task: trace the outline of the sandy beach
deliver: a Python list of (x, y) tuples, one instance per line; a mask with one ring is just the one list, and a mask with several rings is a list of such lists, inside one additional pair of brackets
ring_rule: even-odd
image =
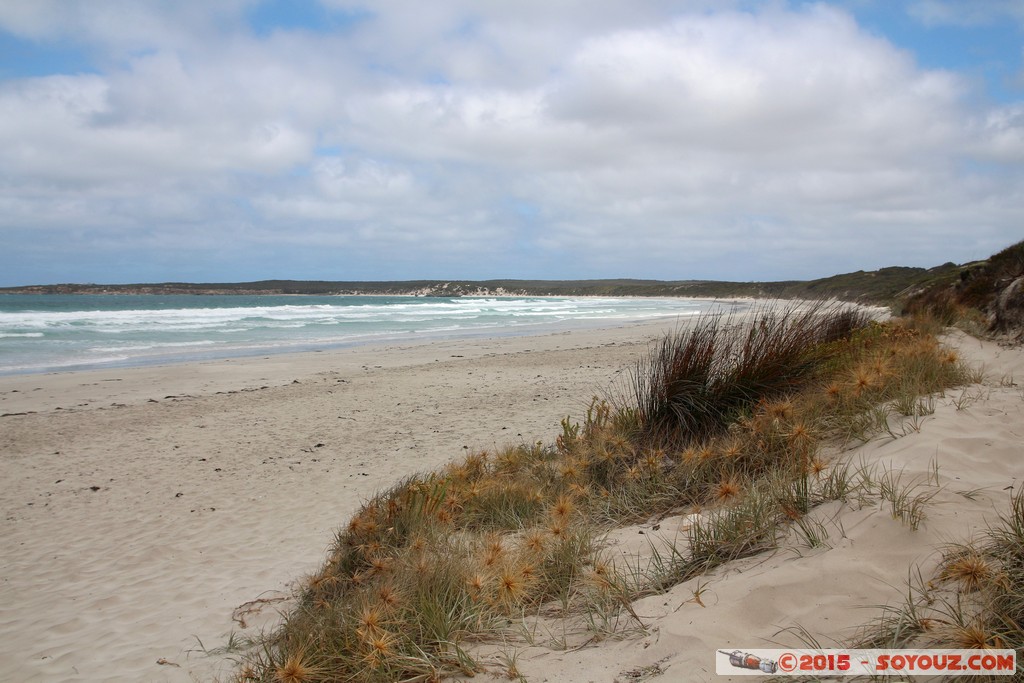
[[(7, 484), (0, 493), (4, 518), (0, 567), (0, 679), (27, 681), (188, 681), (192, 675), (205, 680), (230, 668), (197, 650), (222, 646), (232, 629), (240, 630), (232, 611), (249, 601), (286, 595), (292, 583), (319, 566), (335, 531), (366, 498), (408, 474), (429, 470), (470, 450), (554, 438), (563, 416), (581, 417), (591, 396), (603, 393), (644, 351), (648, 342), (676, 323), (664, 323), (540, 336), (438, 342), (409, 346), (363, 347), (335, 351), (183, 365), (0, 378), (0, 476)], [(253, 629), (273, 618), (271, 602), (262, 621), (250, 615), (246, 622)]]
[[(0, 679), (26, 681), (187, 681), (229, 677), (230, 661), (201, 652), (225, 645), (229, 632), (245, 632), (273, 622), (275, 601), (319, 565), (337, 527), (369, 496), (408, 474), (431, 469), (470, 450), (554, 438), (562, 417), (581, 418), (592, 395), (605, 394), (672, 322), (529, 337), (449, 341), (169, 366), (0, 378), (0, 497), (4, 518), (0, 540)], [(910, 567), (934, 568), (940, 543), (965, 539), (1007, 508), (1011, 488), (1020, 486), (1024, 412), (1024, 353), (958, 336), (952, 341), (971, 362), (986, 366), (987, 384), (937, 399), (935, 413), (901, 438), (881, 437), (845, 456), (905, 471), (905, 478), (925, 481), (938, 463), (938, 486), (921, 529), (913, 532), (878, 504), (823, 506), (814, 513), (831, 532), (827, 546), (811, 549), (794, 542), (771, 554), (732, 564), (703, 579), (702, 605), (691, 600), (695, 586), (688, 583), (636, 605), (649, 628), (646, 636), (595, 644), (571, 653), (538, 645), (524, 650), (518, 666), (529, 681), (615, 681), (634, 671), (661, 672), (665, 681), (713, 679), (715, 649), (796, 644), (783, 629), (802, 626), (829, 644), (877, 614), (873, 606), (900, 601)], [(685, 519), (662, 524), (658, 533), (667, 539), (682, 530)], [(242, 614), (236, 608), (265, 599), (263, 614)]]

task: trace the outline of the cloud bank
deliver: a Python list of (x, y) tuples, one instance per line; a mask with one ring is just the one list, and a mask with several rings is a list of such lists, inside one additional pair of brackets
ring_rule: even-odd
[[(792, 279), (894, 264), (926, 265), (982, 257), (1020, 237), (1024, 159), (1024, 102), (992, 103), (967, 74), (922, 66), (912, 51), (863, 26), (851, 11), (829, 4), (650, 2), (480, 3), (467, 0), (308, 3), (305, 16), (269, 12), (281, 6), (239, 1), (221, 3), (67, 2), (51, 0), (0, 7), (0, 27), (11, 40), (34, 45), (72, 44), (76, 60), (44, 76), (7, 73), (0, 84), (0, 187), (1, 285), (59, 281), (232, 280), (272, 277), (355, 279), (528, 277), (608, 277)], [(918, 2), (913, 9), (921, 21), (950, 22), (957, 17), (945, 2)]]

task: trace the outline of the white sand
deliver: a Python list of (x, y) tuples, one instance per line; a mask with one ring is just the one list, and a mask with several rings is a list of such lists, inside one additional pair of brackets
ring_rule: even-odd
[[(189, 650), (224, 645), (235, 608), (257, 598), (275, 598), (320, 564), (333, 532), (364, 499), (408, 473), (430, 469), (471, 449), (539, 439), (551, 442), (564, 415), (582, 416), (591, 394), (603, 393), (671, 323), (523, 338), (442, 342), (402, 348), (371, 348), (166, 367), (0, 378), (0, 413), (26, 413), (0, 417), (0, 499), (5, 520), (0, 534), (0, 681), (189, 681), (231, 671), (228, 662)], [(852, 456), (906, 470), (904, 477), (925, 479), (937, 459), (940, 485), (921, 530), (912, 531), (879, 506), (826, 506), (815, 513), (832, 529), (829, 547), (811, 550), (796, 541), (771, 555), (737, 562), (704, 579), (703, 607), (691, 601), (694, 581), (636, 605), (651, 631), (646, 637), (596, 643), (574, 653), (533, 646), (521, 654), (518, 665), (531, 682), (640, 680), (645, 667), (659, 666), (666, 681), (713, 679), (714, 650), (800, 644), (783, 628), (801, 625), (830, 642), (878, 613), (866, 607), (900, 601), (910, 566), (934, 567), (938, 544), (967, 537), (1007, 508), (1010, 486), (1020, 486), (1024, 403), (1020, 387), (999, 386), (1010, 374), (1024, 385), (1024, 353), (960, 338), (963, 353), (987, 365), (990, 382), (968, 390), (982, 396), (960, 411), (947, 396), (917, 434), (875, 440)], [(252, 630), (274, 615), (248, 618)]]

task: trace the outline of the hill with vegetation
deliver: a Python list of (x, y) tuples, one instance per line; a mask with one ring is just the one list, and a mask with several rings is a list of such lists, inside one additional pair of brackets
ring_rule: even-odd
[(832, 298), (867, 303), (890, 304), (903, 292), (954, 276), (963, 267), (949, 263), (935, 268), (890, 267), (872, 271), (860, 271), (807, 281), (739, 282), (704, 280), (685, 280), (671, 281), (636, 279), (550, 280), (499, 279), (478, 281), (462, 280), (363, 281), (273, 280), (239, 283), (54, 284), (0, 289), (4, 293), (67, 294), (194, 294), (365, 295), (469, 296), (478, 295), (579, 296), (679, 296), (707, 298), (744, 297), (802, 299)]
[(923, 281), (900, 296), (903, 312), (912, 315), (926, 314), (947, 325), (967, 322), (984, 331), (1024, 341), (1024, 240), (1008, 247), (984, 260), (947, 270), (929, 281)]

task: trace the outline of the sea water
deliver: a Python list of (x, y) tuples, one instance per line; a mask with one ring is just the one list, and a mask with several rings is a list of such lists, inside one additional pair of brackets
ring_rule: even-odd
[(107, 367), (121, 367), (312, 350), (376, 342), (532, 334), (582, 327), (596, 327), (663, 318), (683, 318), (714, 308), (739, 306), (706, 301), (657, 298), (539, 297), (464, 297), (456, 298), (367, 296), (181, 295), (0, 295), (0, 375)]

